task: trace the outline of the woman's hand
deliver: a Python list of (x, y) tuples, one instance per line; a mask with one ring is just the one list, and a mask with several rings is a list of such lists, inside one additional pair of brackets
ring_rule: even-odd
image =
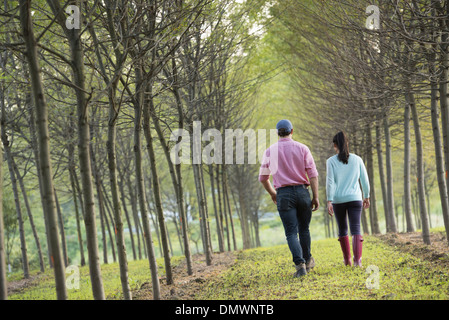
[(366, 209), (370, 207), (370, 202), (369, 198), (365, 198), (363, 201), (363, 208)]
[(329, 201), (327, 203), (328, 214), (331, 216), (335, 215), (334, 214), (332, 203), (333, 202)]

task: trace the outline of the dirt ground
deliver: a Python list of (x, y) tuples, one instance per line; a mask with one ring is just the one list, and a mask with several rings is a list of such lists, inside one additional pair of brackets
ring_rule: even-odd
[[(212, 266), (206, 266), (205, 255), (196, 255), (192, 256), (193, 264), (193, 275), (188, 275), (185, 261), (173, 268), (173, 272), (174, 284), (170, 285), (166, 284), (165, 278), (160, 278), (161, 300), (192, 300), (197, 292), (201, 291), (201, 289), (206, 283), (209, 278), (215, 277), (235, 263), (237, 252), (225, 252), (223, 253), (213, 253)], [(152, 299), (152, 288), (151, 283), (146, 282), (137, 290), (133, 291), (133, 299), (140, 300)]]
[(415, 232), (409, 233), (391, 233), (379, 235), (376, 236), (390, 245), (395, 246), (402, 251), (405, 251), (424, 260), (431, 261), (429, 262), (445, 265), (449, 267), (449, 246), (445, 234), (441, 232), (431, 234), (431, 244), (429, 245), (424, 244), (421, 233)]

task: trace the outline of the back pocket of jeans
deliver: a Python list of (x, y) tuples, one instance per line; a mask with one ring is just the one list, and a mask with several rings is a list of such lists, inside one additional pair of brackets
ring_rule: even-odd
[(278, 202), (278, 210), (280, 211), (284, 211), (289, 209), (289, 199), (287, 198), (280, 198)]

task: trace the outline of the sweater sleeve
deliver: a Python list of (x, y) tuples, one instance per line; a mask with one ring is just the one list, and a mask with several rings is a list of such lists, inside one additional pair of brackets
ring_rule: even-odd
[(332, 166), (330, 163), (330, 159), (328, 159), (326, 163), (326, 171), (327, 175), (326, 180), (326, 189), (327, 201), (333, 201), (333, 199), (335, 191), (335, 183), (334, 176), (332, 168)]
[(366, 168), (362, 159), (360, 157), (360, 180), (363, 192), (363, 197), (365, 198), (369, 198), (370, 196), (370, 188), (369, 179), (367, 173)]

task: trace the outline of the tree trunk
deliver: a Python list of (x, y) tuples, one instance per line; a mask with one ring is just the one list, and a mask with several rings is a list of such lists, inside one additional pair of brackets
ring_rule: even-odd
[(383, 122), (385, 135), (386, 155), (386, 168), (387, 190), (387, 204), (389, 217), (388, 221), (389, 221), (390, 228), (389, 228), (391, 232), (397, 232), (397, 229), (395, 213), (394, 197), (393, 178), (392, 152), (389, 119), (388, 115), (385, 115)]
[(122, 203), (125, 214), (125, 215), (127, 222), (130, 236), (131, 244), (133, 255), (133, 260), (137, 260), (136, 250), (135, 245), (134, 234), (132, 229), (132, 225), (127, 207), (125, 193), (124, 189), (125, 183), (125, 182), (122, 176), (121, 175), (120, 181), (118, 184), (120, 192), (121, 203)]
[(160, 191), (159, 178), (156, 165), (155, 152), (154, 153), (153, 139), (150, 126), (150, 110), (154, 110), (152, 92), (152, 84), (149, 82), (146, 90), (143, 108), (143, 119), (144, 123), (143, 127), (147, 145), (147, 149), (149, 156), (150, 165), (155, 207), (158, 218), (161, 240), (163, 251), (164, 260), (166, 275), (166, 282), (168, 285), (173, 284), (173, 276), (171, 264), (169, 244), (168, 241), (168, 235), (162, 207), (162, 203)]
[(226, 167), (223, 167), (222, 176), (223, 174), (223, 189), (225, 200), (227, 204), (228, 213), (230, 221), (232, 236), (234, 252), (235, 251), (237, 250), (237, 245), (235, 232), (233, 220), (232, 216), (232, 212), (230, 204), (229, 193), (230, 192), (228, 188), (227, 176)]
[(378, 167), (380, 182), (381, 184), (382, 196), (384, 211), (386, 227), (386, 233), (391, 232), (390, 227), (389, 221), (388, 204), (387, 190), (386, 185), (384, 169), (383, 162), (381, 139), (380, 127), (379, 123), (376, 123), (376, 146), (378, 158)]
[(64, 223), (61, 209), (59, 203), (57, 195), (56, 190), (54, 190), (55, 201), (59, 226), (61, 241), (61, 243), (63, 255), (65, 266), (66, 267), (68, 266), (68, 262), (67, 245), (66, 240), (64, 227)]
[(410, 174), (410, 119), (410, 100), (408, 91), (406, 94), (406, 103), (404, 113), (404, 201), (403, 205), (404, 213), (406, 221), (406, 232), (414, 232), (415, 230), (411, 208), (411, 197)]
[[(448, 90), (449, 72), (449, 24), (448, 19), (440, 19), (440, 27), (442, 32), (441, 36), (440, 55), (441, 62), (440, 63), (441, 68), (439, 85), (441, 114), (442, 120), (442, 129), (444, 152), (445, 165), (444, 169), (447, 198), (449, 199), (449, 94)], [(449, 13), (449, 2), (446, 0), (446, 5), (441, 12), (447, 16)], [(449, 228), (445, 221), (446, 237), (449, 243)], [(447, 216), (442, 218), (447, 219)]]
[[(4, 230), (3, 207), (4, 206), (0, 205), (0, 300), (7, 300), (8, 294), (7, 288), (6, 265), (6, 254), (4, 236)], [(0, 152), (0, 181), (4, 182), (3, 181), (3, 152)], [(3, 204), (3, 183), (0, 183), (0, 204)], [(0, 120), (0, 133), (3, 126)], [(3, 97), (0, 98), (3, 100)], [(1, 54), (0, 57), (1, 60)], [(3, 88), (0, 89), (3, 90)]]
[(128, 272), (128, 266), (124, 235), (121, 209), (119, 197), (119, 192), (117, 178), (116, 145), (116, 121), (118, 116), (119, 108), (115, 104), (115, 87), (113, 84), (112, 87), (109, 91), (109, 110), (108, 133), (108, 140), (106, 145), (108, 157), (108, 164), (110, 183), (112, 198), (112, 210), (114, 215), (116, 242), (119, 264), (121, 284), (124, 300), (132, 300), (132, 293), (129, 285)]
[[(373, 149), (372, 146), (372, 138), (371, 125), (366, 129), (367, 145), (367, 171), (370, 183), (371, 184), (370, 189), (370, 207), (369, 211), (371, 230), (373, 234), (379, 234), (380, 230), (378, 218), (377, 203), (375, 188), (374, 171)], [(329, 230), (329, 237), (330, 235), (330, 228)]]
[(134, 106), (135, 110), (134, 141), (135, 163), (136, 171), (136, 181), (137, 185), (139, 206), (144, 230), (144, 236), (151, 273), (153, 292), (153, 300), (161, 300), (159, 279), (158, 276), (158, 268), (154, 251), (153, 243), (146, 202), (145, 188), (144, 183), (142, 166), (141, 133), (142, 109), (144, 101), (142, 82), (142, 75), (140, 69), (136, 68), (136, 82), (139, 88), (136, 88), (137, 96)]
[[(79, 245), (80, 255), (80, 262), (81, 266), (85, 266), (86, 261), (85, 263), (84, 247), (81, 229), (79, 210), (79, 208), (77, 198), (77, 193), (75, 183), (74, 172), (73, 174), (74, 169), (71, 164), (69, 164), (70, 168), (69, 167), (70, 181), (71, 185), (73, 202), (74, 202), (75, 212), (76, 224), (78, 241)], [(74, 159), (71, 156), (70, 159)]]
[(95, 213), (94, 188), (92, 178), (92, 172), (89, 146), (91, 142), (89, 126), (89, 108), (88, 100), (86, 96), (84, 66), (84, 54), (81, 41), (81, 34), (80, 29), (75, 28), (71, 29), (66, 28), (66, 16), (59, 2), (55, 0), (47, 0), (56, 20), (61, 27), (67, 38), (69, 43), (72, 63), (73, 77), (77, 102), (78, 130), (78, 152), (80, 172), (82, 181), (82, 188), (85, 208), (84, 209), (84, 219), (86, 230), (86, 235), (88, 254), (89, 267), (93, 296), (95, 300), (104, 300), (105, 298), (99, 257)]
[(1, 136), (7, 160), (11, 182), (12, 187), (13, 191), (16, 210), (19, 229), (21, 251), (22, 257), (22, 268), (25, 280), (30, 277), (29, 269), (29, 265), (27, 253), (27, 247), (26, 243), (23, 218), (21, 205), (17, 183), (17, 181), (13, 166), (13, 161), (12, 154), (5, 128), (6, 122), (5, 118), (6, 114), (3, 98), (1, 102), (2, 104), (2, 129)]
[[(191, 252), (188, 234), (187, 219), (184, 206), (184, 194), (182, 183), (181, 169), (180, 164), (174, 165), (170, 156), (170, 150), (162, 131), (159, 120), (155, 113), (152, 102), (150, 105), (149, 112), (153, 121), (155, 129), (157, 133), (167, 161), (172, 182), (176, 197), (179, 216), (180, 220), (183, 239), (184, 254), (186, 258), (187, 272), (189, 275), (193, 274)], [(182, 104), (179, 95), (178, 89), (175, 84), (173, 90), (176, 101), (178, 112), (178, 119), (179, 129), (182, 130), (183, 124)], [(173, 62), (175, 73), (176, 71), (176, 64)]]
[(418, 113), (415, 101), (414, 95), (411, 91), (409, 95), (410, 101), (409, 100), (414, 126), (417, 157), (417, 183), (418, 189), (419, 207), (421, 220), (422, 232), (423, 240), (425, 244), (430, 244), (430, 239), (428, 219), (426, 201), (425, 196), (424, 173), (424, 168), (423, 151), (421, 131)]
[(31, 84), (35, 108), (36, 108), (39, 154), (41, 170), (44, 201), (44, 212), (47, 218), (48, 227), (51, 249), (51, 257), (53, 261), (57, 299), (62, 300), (67, 299), (67, 291), (65, 281), (65, 270), (58, 235), (58, 230), (55, 204), (52, 168), (50, 158), (50, 152), (48, 122), (48, 108), (45, 97), (40, 73), (36, 47), (36, 41), (34, 36), (31, 15), (31, 0), (20, 0), (20, 19), (23, 37), (26, 47), (26, 55), (29, 67)]
[[(127, 181), (128, 187), (128, 191), (130, 198), (131, 206), (132, 210), (132, 214), (134, 225), (136, 232), (137, 236), (138, 252), (138, 257), (140, 261), (142, 258), (142, 248), (141, 241), (142, 227), (139, 220), (137, 206), (139, 201), (136, 197), (136, 193), (132, 190), (134, 189), (130, 178), (128, 174)], [(148, 250), (144, 249), (144, 253)], [(145, 247), (145, 242), (143, 241), (144, 242), (143, 246)]]
[(219, 210), (217, 206), (216, 192), (215, 191), (214, 176), (213, 171), (214, 171), (213, 167), (210, 163), (209, 166), (209, 174), (211, 190), (211, 193), (213, 201), (214, 210), (216, 223), (218, 242), (219, 242), (219, 248), (220, 252), (224, 252), (224, 242), (223, 235), (221, 231), (221, 223), (219, 214)]
[[(439, 115), (437, 103), (438, 84), (434, 82), (431, 82), (431, 112), (433, 135), (434, 138), (435, 154), (436, 172), (438, 184), (443, 217), (447, 238), (449, 242), (449, 208), (447, 188), (445, 176), (444, 160), (439, 121)], [(430, 244), (430, 232), (429, 228), (431, 226), (426, 226), (423, 220), (423, 236), (424, 242)]]

